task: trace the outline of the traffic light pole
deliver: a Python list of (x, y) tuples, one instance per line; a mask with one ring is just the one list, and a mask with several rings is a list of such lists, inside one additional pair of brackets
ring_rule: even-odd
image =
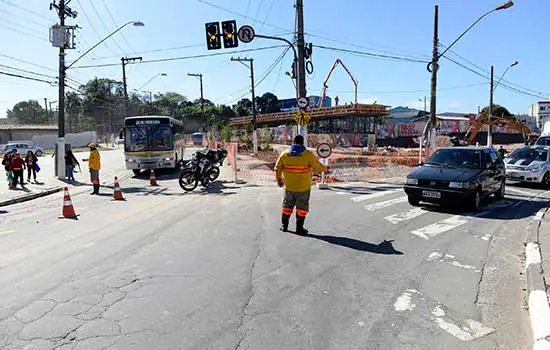
[[(257, 155), (258, 149), (258, 143), (257, 128), (256, 117), (257, 115), (255, 97), (255, 89), (254, 72), (253, 59), (245, 58), (237, 58), (231, 57), (231, 61), (235, 61), (240, 63), (250, 69), (251, 75), (250, 74), (251, 82), (252, 105), (253, 121), (252, 119), (253, 129), (253, 153)], [(244, 62), (251, 63), (248, 65)]]

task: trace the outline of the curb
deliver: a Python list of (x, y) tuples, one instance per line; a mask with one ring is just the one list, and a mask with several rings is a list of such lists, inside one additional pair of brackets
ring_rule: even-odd
[(59, 192), (63, 190), (63, 187), (60, 186), (36, 193), (29, 195), (25, 196), (21, 196), (13, 199), (1, 202), (0, 203), (0, 207), (26, 202), (32, 200), (43, 197)]
[(529, 314), (533, 336), (533, 349), (536, 350), (550, 349), (550, 309), (544, 276), (542, 266), (542, 259), (539, 241), (539, 231), (542, 220), (550, 208), (546, 208), (540, 210), (526, 227), (525, 255), (525, 264), (527, 284)]

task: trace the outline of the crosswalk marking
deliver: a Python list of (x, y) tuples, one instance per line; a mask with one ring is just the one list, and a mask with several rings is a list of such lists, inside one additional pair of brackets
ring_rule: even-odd
[(397, 224), (397, 223), (415, 218), (428, 212), (422, 208), (414, 208), (405, 212), (404, 212), (391, 215), (385, 217), (386, 220), (393, 224)]
[(407, 196), (404, 196), (393, 199), (368, 205), (365, 206), (365, 209), (369, 211), (373, 211), (387, 207), (395, 204), (407, 202)]
[(467, 221), (462, 215), (456, 215), (449, 218), (442, 220), (430, 225), (421, 228), (416, 230), (411, 231), (411, 233), (425, 239), (429, 239), (434, 237), (442, 233), (453, 229), (467, 223)]
[(400, 188), (400, 189), (393, 190), (389, 190), (371, 193), (363, 195), (352, 197), (349, 199), (355, 202), (360, 202), (375, 198), (377, 198), (388, 195), (394, 193), (401, 192), (404, 190)]
[(8, 230), (6, 231), (0, 231), (0, 236), (4, 235), (8, 235), (15, 232), (14, 230)]

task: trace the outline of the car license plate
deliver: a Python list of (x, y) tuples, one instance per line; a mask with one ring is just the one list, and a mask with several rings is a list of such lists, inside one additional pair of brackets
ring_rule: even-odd
[(436, 191), (431, 191), (423, 190), (422, 192), (422, 196), (428, 198), (438, 199), (441, 198), (441, 193)]
[(509, 172), (507, 173), (506, 174), (506, 175), (513, 178), (517, 177), (517, 174), (514, 172)]

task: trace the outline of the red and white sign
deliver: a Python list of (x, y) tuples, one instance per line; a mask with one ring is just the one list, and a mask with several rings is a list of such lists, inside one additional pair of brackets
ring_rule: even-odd
[(317, 150), (316, 150), (319, 157), (322, 158), (327, 158), (332, 154), (332, 150), (331, 146), (327, 143), (322, 143), (318, 145)]

